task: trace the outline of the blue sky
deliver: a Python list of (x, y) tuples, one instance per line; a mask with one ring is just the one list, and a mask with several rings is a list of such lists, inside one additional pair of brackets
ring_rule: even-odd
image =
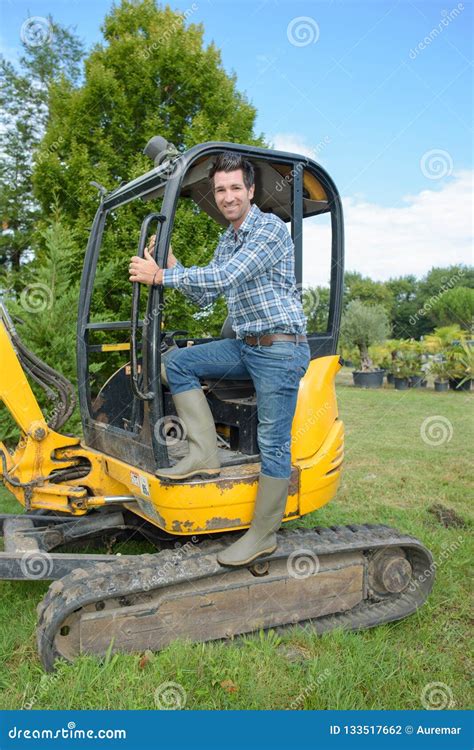
[[(371, 265), (367, 249), (393, 233), (394, 251), (399, 246), (409, 268), (398, 271), (421, 274), (431, 265), (470, 260), (471, 253), (468, 198), (472, 165), (472, 2), (402, 2), (331, 0), (320, 2), (205, 0), (177, 0), (169, 5), (187, 13), (190, 21), (204, 24), (206, 41), (213, 40), (221, 50), (225, 69), (236, 73), (239, 87), (258, 109), (256, 128), (277, 146), (310, 153), (330, 171), (347, 205), (347, 212), (359, 244), (351, 250), (350, 265), (382, 277), (396, 273), (396, 264)], [(4, 54), (13, 60), (18, 49), (21, 24), (29, 16), (52, 16), (59, 22), (74, 27), (87, 46), (101, 39), (100, 24), (111, 3), (107, 0), (11, 0), (2, 4), (2, 43)], [(406, 243), (421, 224), (430, 226), (423, 238), (416, 236), (410, 253)], [(452, 237), (439, 223), (441, 213), (456, 224)], [(447, 199), (455, 200), (464, 218), (444, 209)], [(381, 221), (376, 236), (370, 225), (374, 215)], [(435, 241), (436, 252), (429, 251)], [(448, 253), (446, 263), (439, 262)]]

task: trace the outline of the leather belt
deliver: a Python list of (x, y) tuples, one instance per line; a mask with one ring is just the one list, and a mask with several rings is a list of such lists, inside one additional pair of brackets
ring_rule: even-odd
[(279, 341), (291, 341), (295, 343), (307, 342), (307, 336), (303, 334), (294, 334), (276, 333), (274, 334), (266, 334), (259, 336), (246, 335), (244, 341), (251, 346), (272, 346), (273, 343)]

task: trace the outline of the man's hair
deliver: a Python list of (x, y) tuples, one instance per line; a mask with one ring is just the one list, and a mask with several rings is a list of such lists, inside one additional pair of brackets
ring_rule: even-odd
[(209, 173), (209, 178), (213, 187), (214, 181), (214, 175), (220, 171), (229, 172), (238, 170), (242, 170), (244, 183), (248, 191), (254, 183), (254, 167), (250, 162), (237, 153), (228, 151), (220, 153), (214, 162), (211, 166)]

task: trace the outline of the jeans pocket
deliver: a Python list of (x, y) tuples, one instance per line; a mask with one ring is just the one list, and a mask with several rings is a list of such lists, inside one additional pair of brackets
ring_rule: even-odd
[(292, 341), (286, 342), (283, 341), (279, 342), (275, 342), (270, 346), (255, 347), (255, 351), (269, 359), (284, 360), (290, 360), (294, 358), (296, 345)]

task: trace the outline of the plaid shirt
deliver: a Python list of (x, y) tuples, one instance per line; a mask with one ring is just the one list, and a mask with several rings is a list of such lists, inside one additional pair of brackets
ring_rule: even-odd
[(209, 305), (221, 294), (225, 295), (232, 326), (238, 338), (242, 338), (246, 335), (273, 332), (306, 333), (306, 322), (294, 274), (294, 247), (285, 223), (274, 214), (264, 213), (253, 204), (236, 234), (232, 225), (222, 235), (213, 258), (207, 266), (186, 268), (178, 262), (172, 269), (165, 269), (163, 276), (163, 285), (180, 289), (193, 301), (202, 307)]

